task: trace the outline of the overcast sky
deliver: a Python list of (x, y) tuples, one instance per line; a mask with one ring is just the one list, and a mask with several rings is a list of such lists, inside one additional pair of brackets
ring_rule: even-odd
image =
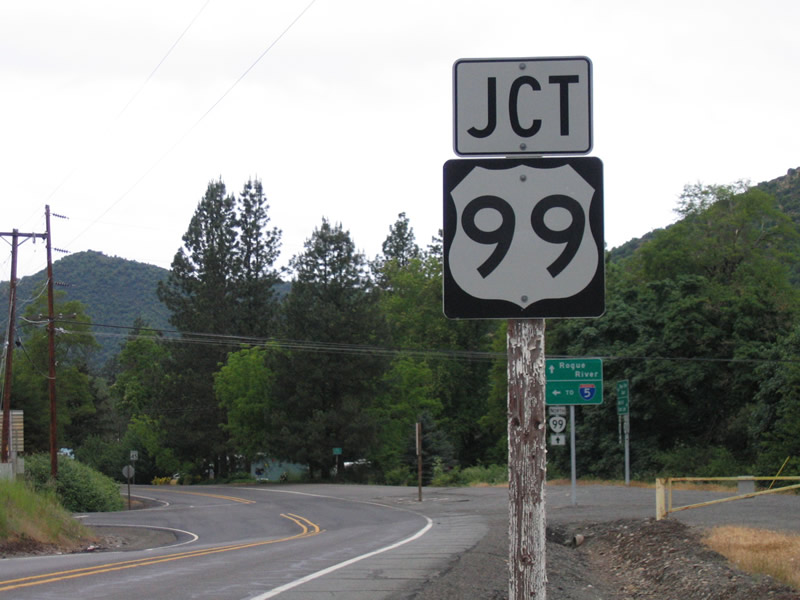
[[(221, 178), (231, 192), (239, 192), (249, 177), (262, 179), (273, 225), (283, 230), (282, 264), (297, 253), (324, 217), (342, 224), (369, 259), (375, 256), (399, 212), (407, 213), (420, 245), (425, 246), (442, 226), (442, 166), (453, 154), (452, 66), (458, 58), (588, 56), (593, 63), (594, 149), (605, 168), (605, 239), (609, 249), (673, 221), (675, 203), (685, 184), (770, 180), (800, 166), (800, 42), (797, 37), (800, 3), (795, 0), (658, 1), (506, 0), (258, 0), (186, 0), (119, 2), (104, 0), (2, 0), (0, 6), (0, 169), (3, 174), (0, 231), (44, 232), (44, 205), (70, 220), (52, 220), (53, 245), (74, 252), (90, 249), (168, 268), (209, 181)], [(28, 275), (45, 267), (44, 244), (27, 242), (20, 248), (19, 275)], [(0, 280), (10, 275), (10, 245), (0, 256)]]

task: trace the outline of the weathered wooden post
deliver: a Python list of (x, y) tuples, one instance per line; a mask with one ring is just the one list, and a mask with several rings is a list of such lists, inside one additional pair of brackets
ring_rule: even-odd
[(545, 321), (541, 319), (509, 320), (507, 338), (508, 354), (509, 534), (509, 600), (543, 600), (546, 592), (545, 537), (546, 422), (545, 413), (545, 352), (544, 343)]

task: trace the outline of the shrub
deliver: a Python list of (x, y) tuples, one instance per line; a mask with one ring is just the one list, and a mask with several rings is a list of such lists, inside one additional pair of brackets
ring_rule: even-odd
[(413, 477), (410, 468), (403, 466), (397, 467), (387, 471), (384, 476), (386, 484), (396, 486), (406, 486), (416, 482), (416, 478)]
[(227, 478), (221, 478), (216, 481), (222, 483), (253, 483), (256, 481), (255, 477), (248, 472), (241, 471), (233, 473)]
[(508, 482), (508, 471), (506, 465), (482, 465), (464, 468), (454, 467), (449, 470), (444, 469), (441, 464), (437, 463), (434, 470), (434, 476), (431, 485), (439, 487), (448, 487), (478, 485), (482, 484), (495, 485), (506, 483)]
[(508, 467), (505, 465), (499, 465), (493, 464), (491, 465), (482, 465), (464, 468), (461, 472), (461, 477), (468, 485), (483, 484), (494, 485), (503, 484), (508, 482)]
[(58, 469), (58, 479), (54, 481), (50, 475), (50, 460), (48, 455), (38, 454), (26, 458), (25, 466), (26, 478), (37, 491), (53, 490), (64, 509), (73, 512), (104, 512), (120, 510), (124, 507), (118, 484), (108, 477), (75, 460), (59, 456)]

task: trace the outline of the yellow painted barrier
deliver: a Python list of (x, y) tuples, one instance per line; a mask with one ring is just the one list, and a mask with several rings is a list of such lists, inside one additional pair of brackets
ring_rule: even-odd
[(800, 483), (762, 491), (742, 494), (714, 500), (677, 507), (673, 507), (672, 496), (672, 483), (677, 482), (699, 482), (722, 481), (734, 481), (738, 482), (747, 481), (800, 481), (800, 477), (760, 477), (742, 476), (740, 477), (688, 477), (660, 478), (656, 480), (656, 519), (661, 520), (665, 518), (671, 513), (689, 509), (703, 507), (726, 502), (786, 491), (794, 489), (800, 489)]

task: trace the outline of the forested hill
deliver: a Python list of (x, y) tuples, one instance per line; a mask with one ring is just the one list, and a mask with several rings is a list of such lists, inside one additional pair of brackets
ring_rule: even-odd
[(790, 215), (795, 223), (800, 224), (800, 168), (795, 169), (789, 169), (786, 175), (770, 181), (759, 183), (757, 187), (767, 192), (775, 197), (780, 207), (786, 214)]
[[(800, 227), (800, 168), (788, 170), (786, 175), (769, 181), (759, 183), (756, 187), (774, 196), (782, 210), (791, 217), (796, 224)], [(634, 238), (623, 244), (610, 250), (610, 260), (615, 261), (629, 257), (644, 243), (653, 238), (655, 232), (650, 232), (639, 238)]]
[[(86, 251), (66, 256), (54, 262), (53, 269), (56, 293), (63, 292), (66, 300), (78, 300), (86, 306), (86, 312), (93, 323), (129, 327), (139, 317), (154, 328), (168, 328), (168, 312), (156, 295), (157, 283), (168, 275), (168, 271), (159, 267), (117, 257), (110, 257), (95, 251)], [(22, 278), (19, 283), (17, 315), (24, 315), (27, 304), (39, 296), (46, 284), (46, 268), (34, 275)], [(98, 367), (118, 351), (127, 331), (107, 330), (111, 335), (96, 335), (101, 348), (92, 362)], [(5, 281), (0, 284), (0, 306), (8, 306), (9, 283)], [(6, 327), (7, 311), (2, 309), (2, 328)]]

